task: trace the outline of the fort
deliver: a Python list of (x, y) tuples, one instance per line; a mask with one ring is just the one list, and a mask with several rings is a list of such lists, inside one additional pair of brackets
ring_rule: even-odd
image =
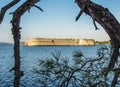
[(93, 39), (79, 39), (65, 38), (64, 39), (62, 38), (57, 39), (59, 38), (30, 38), (32, 39), (27, 39), (24, 43), (25, 46), (65, 46), (63, 45), (68, 46), (73, 46), (86, 45), (87, 46), (88, 45), (93, 46), (91, 45), (95, 45), (95, 40)]

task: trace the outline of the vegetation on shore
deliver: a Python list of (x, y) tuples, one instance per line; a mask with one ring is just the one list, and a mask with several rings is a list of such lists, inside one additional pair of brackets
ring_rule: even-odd
[(110, 41), (96, 41), (95, 44), (110, 44)]

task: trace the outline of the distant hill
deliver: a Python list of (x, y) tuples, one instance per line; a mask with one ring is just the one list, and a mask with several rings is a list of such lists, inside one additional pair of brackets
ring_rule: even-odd
[(12, 45), (12, 43), (4, 42), (0, 42), (0, 45)]
[[(13, 45), (13, 43), (5, 42), (0, 42), (0, 45)], [(24, 43), (22, 40), (20, 43), (21, 46), (25, 44)]]

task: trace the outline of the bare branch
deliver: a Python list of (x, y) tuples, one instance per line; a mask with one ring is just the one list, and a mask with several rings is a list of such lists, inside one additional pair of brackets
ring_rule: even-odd
[(85, 4), (81, 9), (81, 10), (77, 16), (75, 21), (77, 21), (83, 13), (85, 9)]
[(78, 20), (82, 14), (83, 13), (82, 9), (77, 16), (75, 21), (79, 21)]
[[(84, 9), (82, 8), (85, 4), (86, 5), (85, 9), (83, 11), (94, 19), (95, 19), (95, 21), (99, 23), (105, 30), (109, 36), (111, 40), (113, 49), (113, 52), (111, 57), (110, 62), (108, 66), (106, 75), (107, 77), (107, 73), (113, 69), (116, 62), (118, 58), (119, 54), (118, 51), (119, 53), (120, 43), (120, 25), (116, 18), (109, 12), (109, 10), (103, 7), (102, 6), (92, 2), (91, 0), (76, 0), (77, 5), (78, 3), (79, 8)], [(97, 30), (97, 27), (94, 21), (93, 20), (94, 25), (96, 28)]]
[(41, 11), (43, 12), (43, 9), (42, 8), (38, 6), (33, 3), (28, 2), (28, 4), (33, 6), (37, 8)]
[(96, 31), (97, 30), (99, 29), (96, 24), (94, 19), (93, 18), (93, 23)]
[(5, 6), (1, 8), (0, 13), (0, 25), (2, 23), (4, 16), (7, 10), (9, 9), (18, 3), (20, 0), (13, 0), (13, 1), (9, 3)]

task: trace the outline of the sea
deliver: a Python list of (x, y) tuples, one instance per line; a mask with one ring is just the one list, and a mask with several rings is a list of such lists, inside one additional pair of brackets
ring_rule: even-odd
[[(97, 49), (101, 46), (97, 45), (94, 45), (96, 46), (20, 46), (21, 63), (21, 70), (24, 71), (24, 76), (21, 77), (21, 86), (22, 87), (40, 87), (40, 84), (36, 82), (36, 79), (35, 74), (34, 76), (32, 72), (33, 68), (34, 68), (38, 65), (38, 61), (41, 60), (45, 60), (52, 57), (52, 53), (59, 52), (61, 52), (61, 56), (65, 58), (71, 59), (72, 58), (75, 51), (79, 51), (83, 52), (83, 54), (87, 57), (91, 58), (96, 57), (97, 53)], [(13, 68), (14, 64), (14, 54), (13, 45), (9, 44), (0, 44), (0, 87), (13, 87), (14, 75), (14, 71), (9, 72), (10, 69)], [(23, 83), (25, 85), (23, 86), (22, 85)]]

